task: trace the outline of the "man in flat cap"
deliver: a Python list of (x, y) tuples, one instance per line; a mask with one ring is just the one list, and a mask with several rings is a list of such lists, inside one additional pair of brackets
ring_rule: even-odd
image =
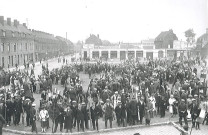
[(192, 127), (195, 127), (196, 117), (197, 119), (198, 106), (197, 102), (195, 98), (193, 98), (192, 101), (191, 110), (190, 110), (192, 121)]
[(109, 119), (110, 124), (110, 128), (112, 128), (113, 114), (114, 109), (112, 103), (111, 105), (110, 99), (106, 99), (106, 103), (104, 104), (103, 109), (105, 117), (105, 128), (107, 128), (107, 122)]
[(33, 132), (34, 130), (37, 134), (36, 120), (36, 112), (35, 108), (36, 104), (35, 105), (33, 102), (30, 116), (31, 118), (31, 123), (32, 127), (31, 131)]
[(189, 125), (188, 124), (187, 119), (187, 107), (185, 103), (185, 100), (183, 99), (181, 99), (181, 101), (178, 107), (179, 115), (179, 122), (182, 127), (182, 117), (184, 120), (185, 124)]

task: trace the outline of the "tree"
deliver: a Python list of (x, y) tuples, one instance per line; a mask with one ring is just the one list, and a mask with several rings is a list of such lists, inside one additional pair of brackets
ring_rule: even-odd
[(195, 35), (196, 35), (193, 30), (194, 29), (187, 29), (189, 30), (185, 31), (185, 36), (187, 39), (186, 38), (187, 44), (187, 48), (189, 44), (192, 45), (195, 41)]

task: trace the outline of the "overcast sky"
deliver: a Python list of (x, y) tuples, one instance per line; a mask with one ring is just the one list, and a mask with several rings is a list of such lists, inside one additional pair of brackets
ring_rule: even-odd
[(16, 19), (23, 23), (28, 21), (29, 28), (44, 31), (59, 36), (66, 37), (66, 31), (68, 36), (67, 36), (72, 42), (76, 42), (79, 40), (85, 40), (91, 34), (99, 34), (101, 39), (109, 40), (111, 42), (117, 42), (121, 41), (126, 42), (139, 42), (143, 39), (154, 38), (162, 31), (173, 29), (173, 32), (177, 35), (179, 39), (184, 39), (185, 41), (184, 33), (188, 28), (193, 28), (197, 37), (205, 33), (206, 29), (208, 26), (208, 0), (0, 0), (0, 16), (9, 17), (13, 20)]

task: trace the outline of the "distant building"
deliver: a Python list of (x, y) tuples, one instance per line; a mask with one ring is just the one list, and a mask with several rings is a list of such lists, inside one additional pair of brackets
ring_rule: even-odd
[(65, 38), (58, 36), (55, 37), (59, 40), (60, 40), (59, 47), (60, 48), (59, 51), (63, 53), (61, 54), (70, 54), (74, 53), (74, 49), (77, 49), (75, 48), (74, 48), (74, 44), (69, 40)]
[(156, 37), (154, 42), (155, 44), (155, 49), (164, 49), (173, 48), (173, 42), (174, 40), (178, 40), (177, 36), (176, 35), (175, 33), (174, 35), (172, 28), (171, 30), (162, 32)]
[(187, 49), (187, 42), (186, 41), (178, 40), (174, 40), (173, 43), (173, 49)]
[(64, 38), (58, 36), (56, 37), (55, 38), (53, 34), (50, 34), (45, 32), (34, 30), (32, 30), (32, 32), (34, 36), (34, 41), (35, 47), (34, 51), (35, 55), (35, 60), (38, 61), (44, 59), (52, 58), (55, 57), (59, 57), (57, 56), (62, 55), (70, 53), (70, 52), (73, 53), (73, 43), (71, 41), (67, 40)]
[(34, 39), (32, 33), (27, 27), (25, 23), (21, 24), (16, 20), (15, 19), (13, 23), (11, 20), (11, 18), (7, 18), (5, 21), (3, 16), (0, 16), (0, 66), (4, 68), (14, 67), (16, 65), (21, 65), (30, 61), (33, 61), (34, 59)]
[(106, 59), (119, 59), (121, 60), (130, 59), (145, 58), (150, 59), (161, 58), (165, 57), (165, 49), (155, 49), (154, 40), (154, 39), (143, 40), (142, 42), (136, 43), (126, 43), (120, 42), (116, 44), (112, 44), (107, 46), (101, 44), (99, 45), (97, 41), (99, 41), (97, 37), (96, 40), (95, 39), (96, 36), (94, 36), (90, 35), (91, 38), (90, 39), (94, 39), (95, 42), (85, 42), (88, 43), (92, 43), (90, 44), (84, 44), (83, 47), (81, 55), (83, 59)]
[(90, 37), (86, 39), (85, 44), (91, 44), (98, 45), (102, 45), (102, 41), (99, 36), (99, 33), (96, 37), (94, 34), (90, 34)]
[(196, 42), (197, 46), (196, 48), (197, 50), (201, 55), (203, 57), (207, 57), (208, 55), (208, 27), (206, 30), (206, 33), (201, 36), (197, 39), (197, 44)]
[(50, 58), (55, 57), (59, 55), (64, 55), (69, 53), (73, 53), (74, 48), (72, 42), (63, 38), (59, 37), (54, 37), (54, 35), (44, 32), (35, 30), (31, 30), (27, 28), (26, 23), (20, 24), (19, 21), (15, 20), (12, 23), (11, 18), (7, 18), (5, 21), (3, 16), (0, 16), (0, 67), (7, 68), (13, 67), (16, 65), (21, 65), (25, 64), (29, 62), (33, 62), (41, 60), (46, 58)]
[(155, 49), (155, 45), (154, 41), (156, 40), (152, 39), (148, 39), (146, 40), (142, 40), (141, 43), (143, 49)]

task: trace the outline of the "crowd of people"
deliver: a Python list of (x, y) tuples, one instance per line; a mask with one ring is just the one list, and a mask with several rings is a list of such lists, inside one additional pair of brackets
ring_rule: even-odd
[[(197, 66), (206, 67), (206, 63), (198, 59), (193, 59), (178, 61), (164, 59), (166, 60), (149, 60), (145, 63), (137, 61), (130, 60), (120, 63), (115, 64), (103, 63), (102, 61), (94, 62), (78, 62), (65, 64), (60, 68), (56, 68), (49, 72), (48, 64), (42, 66), (42, 74), (37, 77), (35, 76), (34, 63), (28, 71), (29, 66), (22, 71), (18, 70), (11, 72), (6, 72), (2, 70), (0, 75), (1, 99), (1, 113), (6, 121), (6, 125), (10, 126), (13, 120), (13, 125), (19, 125), (21, 119), (23, 125), (25, 121), (24, 117), (26, 114), (26, 126), (31, 126), (31, 132), (38, 132), (36, 124), (37, 120), (41, 122), (41, 132), (46, 132), (52, 126), (52, 132), (56, 132), (59, 124), (61, 133), (65, 128), (67, 132), (72, 132), (75, 127), (79, 131), (88, 129), (99, 130), (99, 118), (105, 122), (105, 128), (108, 128), (108, 122), (111, 129), (113, 125), (112, 122), (116, 119), (117, 127), (122, 127), (140, 124), (150, 125), (152, 118), (159, 116), (164, 118), (168, 109), (170, 114), (170, 118), (178, 116), (180, 125), (188, 126), (188, 117), (192, 120), (191, 126), (200, 129), (200, 124), (204, 124), (208, 125), (208, 113), (207, 88), (206, 75), (199, 76)], [(80, 76), (80, 72), (89, 75), (90, 82), (87, 88), (82, 87), (84, 82)], [(34, 93), (41, 95), (40, 105), (35, 105)], [(53, 88), (53, 85), (61, 85), (64, 90)], [(53, 124), (49, 123), (51, 118)], [(62, 62), (59, 58), (57, 62)], [(64, 63), (67, 62), (64, 58)]]

